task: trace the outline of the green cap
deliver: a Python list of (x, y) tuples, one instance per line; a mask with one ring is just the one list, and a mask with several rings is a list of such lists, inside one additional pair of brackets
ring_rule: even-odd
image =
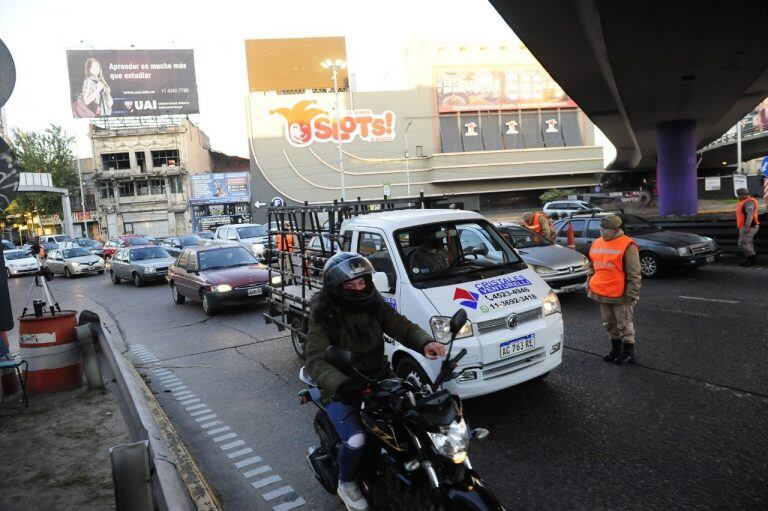
[(614, 214), (610, 214), (605, 216), (601, 220), (601, 224), (600, 224), (602, 228), (613, 229), (618, 229), (622, 226), (622, 221), (620, 217)]

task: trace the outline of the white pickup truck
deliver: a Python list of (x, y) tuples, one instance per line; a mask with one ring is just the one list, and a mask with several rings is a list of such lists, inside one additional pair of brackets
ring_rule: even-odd
[[(484, 217), (477, 213), (452, 209), (405, 209), (362, 214), (343, 219), (338, 236), (342, 250), (360, 253), (370, 260), (377, 272), (374, 277), (374, 284), (390, 305), (441, 341), (449, 341), (448, 320), (458, 308), (464, 308), (470, 320), (458, 335), (454, 348), (468, 350), (458, 369), (468, 368), (460, 377), (445, 385), (449, 391), (465, 398), (487, 394), (536, 378), (543, 378), (562, 362), (563, 324), (558, 297)], [(317, 285), (312, 289), (311, 278), (304, 277), (302, 285), (274, 287), (271, 299), (272, 309), (264, 318), (293, 331), (294, 347), (301, 356), (308, 320), (307, 307), (312, 294), (317, 291)], [(440, 370), (440, 362), (429, 360), (392, 339), (385, 339), (387, 354), (398, 376), (434, 380)], [(496, 249), (483, 254), (462, 245), (462, 232), (465, 228), (480, 234)], [(310, 246), (310, 236), (305, 236), (305, 245)]]

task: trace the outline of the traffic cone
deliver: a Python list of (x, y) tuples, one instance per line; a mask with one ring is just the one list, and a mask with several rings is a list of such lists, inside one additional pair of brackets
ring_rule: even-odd
[(567, 235), (567, 247), (575, 250), (576, 246), (575, 242), (575, 238), (573, 224), (572, 222), (569, 222), (568, 226)]

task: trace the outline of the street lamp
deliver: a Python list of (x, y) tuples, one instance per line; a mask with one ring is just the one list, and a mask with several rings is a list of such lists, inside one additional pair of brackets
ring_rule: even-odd
[(407, 194), (410, 199), (411, 196), (411, 188), (409, 166), (409, 157), (408, 134), (408, 130), (412, 124), (411, 120), (406, 127), (404, 132), (405, 134), (405, 156), (406, 166), (407, 188)]
[(338, 90), (338, 71), (346, 68), (346, 62), (339, 59), (333, 61), (329, 59), (321, 63), (321, 65), (324, 69), (331, 70), (334, 88), (336, 109), (337, 125), (337, 141), (339, 156), (339, 167), (341, 175), (341, 190), (342, 200), (346, 200), (346, 195), (345, 176), (343, 162), (343, 155), (341, 143), (341, 131), (340, 110)]

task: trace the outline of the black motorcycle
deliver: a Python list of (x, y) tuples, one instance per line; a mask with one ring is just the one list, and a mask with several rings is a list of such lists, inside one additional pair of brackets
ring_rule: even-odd
[[(367, 436), (364, 458), (360, 472), (360, 486), (373, 509), (399, 511), (407, 510), (430, 511), (456, 510), (503, 511), (503, 507), (484, 485), (480, 476), (472, 467), (467, 454), (470, 438), (484, 439), (489, 431), (479, 428), (470, 431), (464, 419), (459, 398), (440, 388), (441, 384), (458, 376), (465, 370), (454, 372), (458, 362), (467, 352), (463, 349), (451, 360), (451, 350), (456, 334), (466, 322), (466, 311), (460, 310), (451, 318), (450, 327), (452, 334), (446, 358), (434, 385), (420, 385), (417, 381), (394, 378), (377, 381), (369, 378), (356, 369), (353, 353), (333, 346), (326, 350), (325, 357), (332, 364), (347, 373), (352, 372), (368, 381), (360, 414)], [(299, 378), (310, 387), (298, 393), (302, 404), (313, 402), (319, 409), (314, 420), (314, 428), (320, 440), (320, 447), (310, 447), (307, 460), (316, 478), (329, 493), (336, 494), (339, 469), (337, 459), (340, 440), (323, 404), (316, 384), (302, 367)]]

